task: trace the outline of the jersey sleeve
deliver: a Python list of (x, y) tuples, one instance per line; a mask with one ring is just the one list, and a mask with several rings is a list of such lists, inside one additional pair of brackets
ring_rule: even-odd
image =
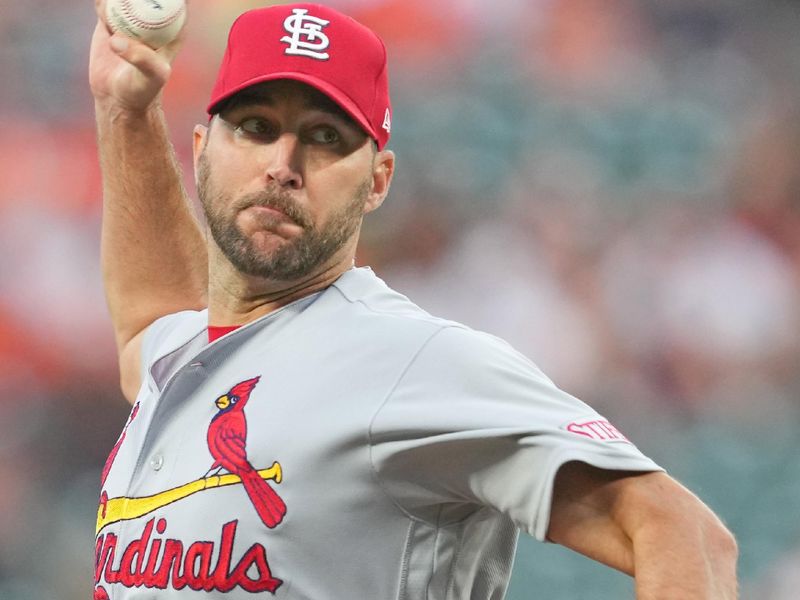
[(518, 526), (540, 540), (546, 539), (554, 477), (561, 464), (578, 460), (603, 469), (638, 471), (662, 470), (591, 407), (556, 387), (533, 363), (496, 337), (455, 326), (441, 329), (420, 350), (373, 419), (370, 432), (372, 466), (381, 485), (401, 509), (418, 519), (440, 521), (445, 506), (455, 518), (487, 506), (508, 515)]

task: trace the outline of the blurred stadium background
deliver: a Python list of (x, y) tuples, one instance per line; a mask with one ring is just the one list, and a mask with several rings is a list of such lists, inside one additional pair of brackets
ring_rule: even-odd
[[(739, 538), (744, 599), (796, 600), (800, 586), (800, 61), (800, 7), (790, 0), (452, 0), (342, 0), (334, 3), (383, 34), (390, 49), (395, 110), (393, 146), (399, 157), (399, 170), (389, 203), (368, 222), (359, 259), (428, 309), (503, 336), (542, 366), (560, 386), (593, 404), (719, 513)], [(74, 600), (90, 598), (94, 523), (100, 469), (128, 414), (117, 387), (115, 358), (98, 268), (100, 193), (86, 55), (94, 23), (91, 1), (1, 2), (0, 19), (0, 454), (0, 600)], [(265, 2), (191, 0), (190, 31), (164, 102), (190, 187), (190, 127), (204, 120), (203, 110), (229, 25), (237, 13)], [(631, 581), (562, 549), (523, 538), (508, 598), (632, 599)]]

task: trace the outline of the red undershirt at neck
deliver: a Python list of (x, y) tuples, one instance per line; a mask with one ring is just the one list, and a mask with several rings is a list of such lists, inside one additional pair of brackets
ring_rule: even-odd
[(208, 325), (208, 339), (210, 343), (231, 332), (241, 327), (241, 325), (227, 326), (212, 326)]

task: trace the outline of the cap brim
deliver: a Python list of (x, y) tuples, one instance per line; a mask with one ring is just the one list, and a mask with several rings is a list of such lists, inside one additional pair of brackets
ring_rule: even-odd
[(299, 72), (276, 72), (250, 79), (232, 88), (223, 96), (214, 99), (207, 108), (207, 114), (212, 115), (219, 112), (218, 108), (225, 101), (247, 88), (263, 82), (285, 79), (297, 81), (311, 86), (327, 96), (339, 106), (371, 137), (377, 141), (378, 137), (366, 117), (352, 100), (343, 92), (335, 86), (326, 81), (314, 76)]

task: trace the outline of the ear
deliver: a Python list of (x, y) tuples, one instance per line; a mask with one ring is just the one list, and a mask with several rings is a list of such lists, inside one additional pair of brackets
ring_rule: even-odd
[(389, 150), (377, 151), (374, 161), (372, 176), (372, 189), (366, 200), (364, 211), (365, 214), (373, 211), (380, 207), (387, 196), (389, 191), (395, 167), (395, 153)]
[(193, 161), (195, 173), (197, 173), (198, 160), (206, 145), (208, 132), (208, 127), (199, 124), (194, 126), (193, 133)]

